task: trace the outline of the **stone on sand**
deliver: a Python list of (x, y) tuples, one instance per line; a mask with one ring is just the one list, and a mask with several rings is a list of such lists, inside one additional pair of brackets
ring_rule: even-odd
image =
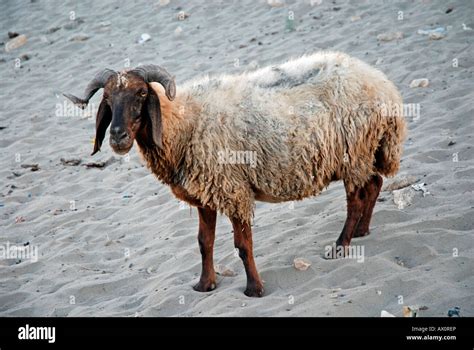
[(311, 265), (311, 263), (307, 260), (303, 258), (295, 258), (294, 261), (294, 266), (297, 270), (302, 271), (304, 271), (308, 269)]
[(421, 79), (416, 79), (412, 80), (412, 81), (409, 86), (411, 87), (409, 88), (423, 87), (427, 87), (429, 84), (429, 80), (426, 78), (419, 78)]

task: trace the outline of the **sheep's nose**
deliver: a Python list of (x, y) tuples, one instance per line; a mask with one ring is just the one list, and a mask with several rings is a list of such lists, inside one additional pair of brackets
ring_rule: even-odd
[(127, 136), (127, 133), (123, 128), (119, 127), (112, 127), (110, 131), (111, 135), (115, 141), (116, 140), (119, 141), (123, 139)]

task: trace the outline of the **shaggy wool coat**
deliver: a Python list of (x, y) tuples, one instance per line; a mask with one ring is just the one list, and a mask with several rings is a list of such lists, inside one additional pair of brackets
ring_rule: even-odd
[(349, 191), (357, 186), (363, 186), (373, 174), (392, 176), (398, 171), (406, 127), (403, 114), (402, 99), (397, 89), (382, 72), (357, 59), (339, 52), (322, 52), (298, 58), (276, 66), (271, 66), (238, 75), (225, 75), (195, 79), (178, 86), (175, 101), (168, 101), (160, 85), (153, 83), (153, 87), (160, 97), (162, 116), (163, 148), (142, 150), (143, 157), (151, 171), (163, 182), (184, 191), (201, 204), (246, 222), (251, 221), (256, 200), (275, 202), (298, 200), (319, 194), (331, 181), (344, 180)]

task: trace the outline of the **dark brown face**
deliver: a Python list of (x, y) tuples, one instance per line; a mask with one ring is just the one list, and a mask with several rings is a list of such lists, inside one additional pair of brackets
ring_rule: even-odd
[(141, 78), (132, 74), (122, 73), (118, 73), (116, 77), (112, 77), (107, 83), (104, 88), (103, 100), (109, 107), (112, 114), (112, 119), (110, 129), (110, 138), (109, 143), (115, 153), (122, 155), (128, 153), (132, 146), (136, 135), (142, 124), (142, 110), (148, 95), (148, 84)]
[(99, 105), (96, 118), (96, 134), (92, 156), (100, 150), (107, 130), (110, 125), (110, 145), (115, 152), (122, 155), (127, 153), (131, 148), (139, 132), (141, 145), (154, 146), (163, 149), (161, 107), (158, 94), (147, 84), (153, 82), (159, 83), (165, 90), (165, 94), (169, 101), (173, 101), (176, 95), (176, 87), (174, 77), (163, 68), (156, 65), (151, 64), (139, 66), (127, 72), (119, 72), (106, 68), (96, 73), (85, 89), (83, 98), (66, 93), (63, 95), (77, 106), (84, 109), (92, 97), (99, 89), (103, 88), (104, 92), (102, 100)]

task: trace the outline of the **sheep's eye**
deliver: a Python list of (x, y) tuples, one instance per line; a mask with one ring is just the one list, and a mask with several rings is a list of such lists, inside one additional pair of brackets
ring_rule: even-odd
[(147, 96), (147, 92), (143, 90), (140, 90), (138, 93), (139, 96), (141, 97), (145, 97)]

